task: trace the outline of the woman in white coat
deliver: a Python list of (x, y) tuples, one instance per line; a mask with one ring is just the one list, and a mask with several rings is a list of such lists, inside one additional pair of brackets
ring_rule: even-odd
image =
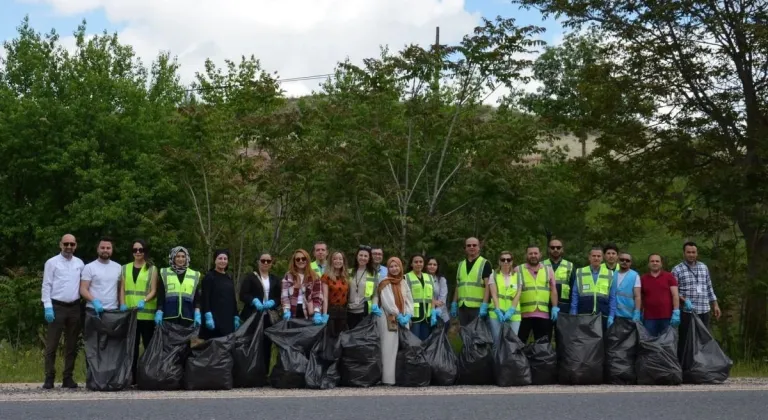
[(382, 371), (382, 383), (386, 385), (395, 385), (395, 378), (396, 362), (398, 347), (398, 327), (407, 328), (413, 315), (413, 298), (407, 281), (403, 281), (404, 276), (403, 265), (400, 259), (392, 256), (387, 263), (388, 274), (386, 278), (379, 283), (378, 290), (375, 298), (384, 316), (377, 317), (381, 340)]

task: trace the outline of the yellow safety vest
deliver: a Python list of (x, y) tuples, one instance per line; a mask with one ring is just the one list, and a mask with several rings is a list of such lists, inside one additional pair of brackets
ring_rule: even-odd
[[(139, 301), (144, 299), (150, 290), (152, 274), (155, 267), (148, 267), (146, 263), (141, 269), (136, 279), (133, 278), (133, 272), (134, 264), (130, 263), (122, 266), (122, 272), (125, 285), (125, 304), (130, 308), (136, 308)], [(153, 320), (157, 307), (157, 303), (155, 297), (151, 301), (145, 302), (145, 308), (138, 311), (137, 320)]]
[[(372, 299), (374, 295), (376, 282), (377, 278), (377, 274), (372, 274), (365, 270), (365, 279), (364, 300), (367, 304), (367, 312), (370, 313), (372, 306)], [(356, 281), (356, 273), (354, 269), (348, 269), (349, 281), (350, 285)]]
[(598, 300), (609, 301), (610, 289), (613, 277), (612, 271), (602, 264), (598, 273), (598, 278), (596, 283), (594, 282), (590, 266), (581, 268), (577, 273), (577, 282), (579, 289), (579, 295), (580, 301), (585, 297), (592, 295), (593, 305), (593, 313), (597, 313)]
[(424, 280), (424, 285), (422, 286), (421, 282), (412, 270), (406, 275), (409, 282), (414, 303), (414, 314), (418, 314), (423, 303), (425, 309), (424, 312), (423, 317), (413, 320), (413, 322), (417, 322), (425, 320), (427, 317), (431, 316), (432, 310), (432, 305), (434, 286), (434, 279), (430, 274), (422, 272), (422, 276)]
[[(499, 309), (506, 312), (511, 306), (512, 302), (518, 291), (518, 284), (519, 278), (517, 274), (513, 272), (510, 275), (510, 284), (508, 288), (505, 283), (504, 275), (499, 271), (492, 274), (497, 290), (497, 294), (499, 305)], [(511, 319), (511, 321), (521, 321), (521, 306), (519, 301), (515, 313)], [(497, 319), (497, 317), (494, 311), (489, 311), (490, 318)]]
[[(561, 291), (559, 299), (561, 301), (569, 301), (571, 296), (570, 279), (571, 273), (573, 269), (573, 263), (563, 259), (558, 267), (554, 272), (555, 280), (557, 284), (561, 285)], [(548, 259), (543, 262), (544, 266), (552, 267), (551, 259)]]
[(321, 278), (327, 268), (328, 264), (326, 260), (326, 265), (322, 268), (318, 265), (316, 261), (312, 261), (310, 265), (310, 267), (316, 274), (318, 278)]
[(548, 272), (545, 266), (538, 270), (535, 280), (524, 265), (519, 265), (517, 275), (521, 279), (522, 289), (520, 302), (522, 313), (531, 313), (537, 311), (548, 313), (550, 300), (550, 286), (547, 274)]
[(163, 268), (160, 273), (162, 278), (165, 289), (165, 301), (163, 305), (163, 315), (164, 319), (172, 319), (179, 318), (191, 321), (194, 321), (194, 298), (200, 276), (198, 272), (187, 268), (184, 282), (180, 282), (177, 274), (169, 268)]
[(485, 287), (485, 283), (482, 276), (483, 270), (487, 261), (484, 257), (478, 256), (471, 270), (468, 274), (466, 268), (466, 260), (460, 261), (457, 271), (457, 282), (459, 306), (465, 306), (469, 308), (479, 308), (483, 302)]

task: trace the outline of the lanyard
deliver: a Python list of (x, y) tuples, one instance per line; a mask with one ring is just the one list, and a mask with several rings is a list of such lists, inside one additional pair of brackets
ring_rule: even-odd
[(685, 266), (690, 273), (694, 277), (695, 281), (695, 283), (698, 283), (698, 277), (697, 273), (693, 271), (687, 263), (684, 263)]

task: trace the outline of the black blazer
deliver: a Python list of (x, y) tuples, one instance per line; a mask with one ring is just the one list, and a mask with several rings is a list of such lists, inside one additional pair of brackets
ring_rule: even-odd
[[(251, 271), (240, 280), (240, 291), (239, 296), (240, 300), (244, 305), (240, 316), (243, 322), (256, 310), (251, 304), (254, 298), (259, 298), (264, 303), (263, 295), (264, 291), (260, 278)], [(278, 309), (281, 304), (281, 279), (270, 272), (269, 278), (270, 288), (268, 299), (273, 300), (276, 304), (274, 309)]]

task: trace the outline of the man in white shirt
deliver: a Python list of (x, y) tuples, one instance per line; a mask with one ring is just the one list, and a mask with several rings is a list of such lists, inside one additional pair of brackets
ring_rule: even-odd
[(65, 337), (65, 360), (62, 387), (67, 388), (78, 388), (72, 377), (77, 353), (78, 338), (81, 326), (81, 315), (79, 286), (84, 265), (82, 261), (73, 255), (77, 246), (75, 236), (66, 233), (61, 239), (60, 244), (61, 253), (47, 260), (44, 267), (44, 275), (42, 283), (41, 298), (44, 308), (44, 316), (48, 324), (45, 349), (45, 376), (44, 389), (52, 389), (55, 377), (55, 364), (56, 352), (62, 333)]
[(111, 239), (105, 237), (100, 240), (98, 247), (98, 259), (86, 265), (83, 270), (80, 283), (80, 294), (86, 301), (86, 307), (95, 310), (97, 317), (105, 310), (114, 310), (118, 309), (118, 296), (120, 276), (122, 269), (120, 265), (110, 259), (113, 252), (113, 243)]

